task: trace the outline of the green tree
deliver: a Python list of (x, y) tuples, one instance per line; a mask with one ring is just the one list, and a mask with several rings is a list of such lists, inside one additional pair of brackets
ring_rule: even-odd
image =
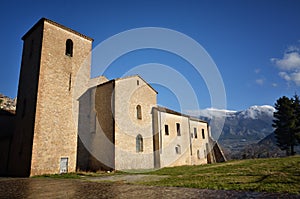
[(294, 108), (294, 112), (296, 120), (295, 134), (295, 136), (297, 140), (298, 144), (300, 144), (300, 99), (298, 95), (296, 93), (294, 96), (293, 102)]
[(295, 155), (294, 146), (297, 145), (297, 139), (296, 133), (299, 128), (298, 124), (300, 120), (298, 120), (299, 116), (297, 113), (300, 109), (298, 109), (300, 105), (299, 101), (299, 97), (295, 95), (295, 98), (289, 99), (288, 97), (284, 96), (280, 98), (276, 101), (275, 106), (276, 111), (274, 112), (274, 116), (273, 125), (272, 125), (275, 129), (274, 133), (277, 140), (277, 144), (281, 150), (286, 150), (286, 154), (289, 156), (290, 155)]

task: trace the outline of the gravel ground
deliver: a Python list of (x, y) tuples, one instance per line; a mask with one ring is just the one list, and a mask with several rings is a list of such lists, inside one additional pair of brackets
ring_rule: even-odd
[(283, 194), (273, 193), (266, 193), (248, 192), (234, 191), (212, 190), (199, 189), (189, 188), (167, 187), (143, 186), (126, 184), (123, 182), (117, 180), (113, 183), (103, 182), (98, 182), (99, 179), (93, 182), (89, 180), (63, 179), (32, 178), (0, 178), (0, 198), (140, 198), (174, 198), (178, 199), (183, 198), (247, 198), (300, 198), (300, 195)]

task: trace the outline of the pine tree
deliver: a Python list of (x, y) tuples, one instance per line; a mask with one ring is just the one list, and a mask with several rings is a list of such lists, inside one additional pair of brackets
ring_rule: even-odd
[(298, 95), (296, 93), (294, 96), (293, 103), (294, 107), (294, 111), (296, 122), (295, 133), (294, 131), (296, 139), (299, 145), (300, 143), (300, 99)]
[(277, 147), (278, 145), (281, 150), (286, 150), (286, 154), (289, 156), (290, 155), (294, 155), (294, 147), (297, 143), (295, 133), (296, 132), (297, 120), (295, 113), (295, 104), (296, 104), (294, 99), (289, 99), (288, 97), (284, 96), (283, 96), (276, 101), (275, 106), (276, 112), (274, 112), (274, 116), (273, 125), (272, 125), (275, 129), (274, 133), (277, 140)]

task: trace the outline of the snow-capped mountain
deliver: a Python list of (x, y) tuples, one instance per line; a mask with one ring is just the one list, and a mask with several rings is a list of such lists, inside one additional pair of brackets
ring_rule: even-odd
[(252, 106), (246, 110), (238, 112), (237, 116), (240, 117), (252, 119), (261, 119), (265, 117), (272, 118), (273, 118), (273, 114), (275, 110), (275, 108), (274, 107), (267, 105), (263, 105), (265, 106)]
[(269, 117), (273, 117), (273, 113), (275, 110), (275, 108), (274, 107), (269, 105), (258, 106), (254, 105), (256, 106), (252, 106), (245, 110), (241, 111), (226, 110), (220, 109), (208, 108), (203, 110), (195, 111), (189, 111), (188, 113), (193, 115), (197, 115), (201, 117), (209, 118), (216, 117), (234, 117), (245, 118), (257, 119), (265, 116)]
[(198, 113), (198, 117), (205, 120), (210, 122), (212, 136), (219, 141), (225, 150), (225, 151), (229, 151), (231, 155), (237, 153), (243, 149), (247, 145), (259, 142), (261, 140), (273, 132), (273, 126), (272, 128), (273, 119), (273, 115), (275, 108), (268, 105), (262, 106), (252, 106), (245, 110), (241, 111), (222, 110), (214, 109), (210, 109), (200, 110)]

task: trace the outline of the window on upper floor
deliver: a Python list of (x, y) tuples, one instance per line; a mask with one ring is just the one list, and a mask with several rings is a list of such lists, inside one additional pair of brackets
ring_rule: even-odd
[(138, 134), (140, 135), (137, 135), (136, 140), (136, 152), (143, 152), (143, 139), (142, 135)]
[(194, 128), (194, 136), (196, 140), (197, 138), (197, 128)]
[(177, 136), (181, 136), (181, 132), (180, 125), (179, 123), (176, 123)]
[(140, 119), (141, 121), (142, 117), (142, 113), (141, 106), (139, 105), (137, 105), (136, 108), (137, 119)]
[(203, 128), (202, 131), (202, 138), (205, 139), (205, 133)]
[(66, 44), (65, 55), (70, 56), (68, 57), (73, 57), (73, 41), (71, 39), (67, 39)]
[(165, 135), (169, 135), (169, 126), (167, 125), (165, 125)]

